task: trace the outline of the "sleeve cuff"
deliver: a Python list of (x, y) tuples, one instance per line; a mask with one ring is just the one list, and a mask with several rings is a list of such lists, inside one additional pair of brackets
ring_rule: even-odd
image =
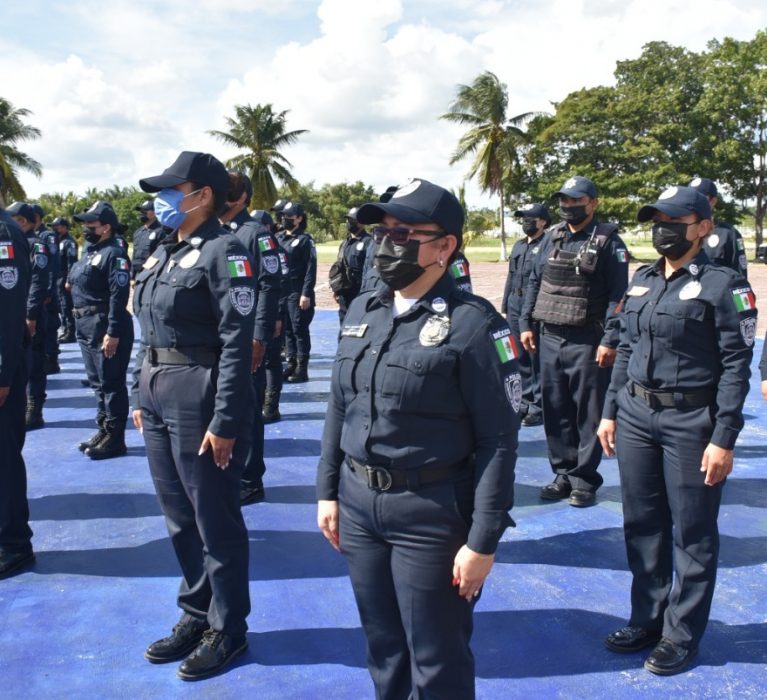
[(717, 422), (714, 429), (710, 442), (715, 445), (724, 449), (733, 450), (740, 431)]

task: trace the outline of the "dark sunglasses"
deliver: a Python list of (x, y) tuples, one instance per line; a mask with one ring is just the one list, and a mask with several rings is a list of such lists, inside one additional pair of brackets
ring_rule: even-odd
[(381, 226), (377, 226), (372, 229), (372, 234), (375, 242), (380, 244), (385, 236), (389, 237), (392, 243), (396, 245), (404, 245), (412, 234), (421, 234), (430, 236), (432, 240), (447, 234), (443, 231), (426, 230), (399, 226), (390, 228)]

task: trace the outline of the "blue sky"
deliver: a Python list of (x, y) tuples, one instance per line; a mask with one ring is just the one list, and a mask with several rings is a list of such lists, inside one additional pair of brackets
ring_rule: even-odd
[[(510, 114), (546, 109), (574, 89), (611, 82), (615, 61), (637, 56), (646, 42), (659, 39), (700, 51), (709, 39), (730, 36), (747, 40), (767, 24), (767, 4), (762, 0), (555, 0), (502, 2), (494, 0), (227, 0), (166, 0), (160, 3), (141, 0), (4, 0), (0, 60), (0, 95), (35, 112), (28, 122), (43, 130), (43, 137), (22, 147), (44, 165), (43, 179), (23, 176), (29, 194), (132, 184), (165, 168), (181, 150), (205, 150), (223, 159), (233, 155), (204, 132), (222, 127), (234, 104), (271, 102), (277, 110), (289, 109), (289, 127), (311, 131), (286, 152), (300, 181), (331, 182), (361, 180), (381, 188), (419, 176), (453, 188), (460, 184), (469, 164), (447, 165), (461, 129), (436, 118), (450, 105), (457, 83), (468, 83), (484, 69), (493, 70), (510, 87)], [(487, 203), (474, 188), (469, 188), (469, 204)]]

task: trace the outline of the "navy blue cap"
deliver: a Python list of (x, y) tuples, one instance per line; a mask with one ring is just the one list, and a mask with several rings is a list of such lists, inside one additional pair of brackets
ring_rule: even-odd
[(263, 210), (254, 210), (251, 214), (251, 216), (256, 222), (265, 226), (272, 226), (274, 222), (271, 216), (267, 211)]
[(50, 226), (57, 226), (62, 225), (67, 227), (67, 228), (71, 227), (69, 222), (66, 218), (60, 217), (56, 217), (50, 224)]
[(45, 215), (44, 209), (38, 204), (32, 204), (30, 205), (35, 214), (36, 215), (40, 217), (42, 219)]
[(281, 212), (283, 217), (305, 216), (305, 211), (303, 207), (300, 203), (295, 203), (289, 201), (285, 203), (284, 207)]
[(552, 195), (554, 197), (568, 196), (577, 199), (586, 196), (593, 198), (597, 198), (597, 189), (594, 183), (588, 178), (580, 176), (573, 176), (568, 179), (559, 190)]
[(110, 204), (106, 202), (97, 201), (85, 212), (73, 216), (73, 220), (84, 223), (100, 222), (105, 225), (111, 225), (113, 229), (116, 233), (119, 226), (117, 216)]
[(696, 177), (689, 183), (689, 187), (693, 188), (700, 192), (705, 196), (711, 198), (718, 197), (718, 192), (716, 184), (711, 179), (707, 178)]
[(545, 204), (539, 203), (532, 203), (534, 204), (529, 204), (514, 212), (514, 217), (533, 218), (539, 218), (544, 220), (549, 223), (551, 222), (551, 216), (548, 208)]
[(138, 182), (142, 190), (146, 192), (157, 192), (165, 188), (171, 188), (188, 181), (204, 186), (209, 186), (214, 192), (227, 194), (229, 186), (229, 178), (225, 167), (220, 161), (210, 154), (196, 152), (184, 151), (178, 157), (175, 162), (160, 175), (142, 179)]
[(399, 185), (394, 185), (388, 187), (379, 197), (379, 201), (385, 203), (389, 201), (394, 193), (399, 189)]
[(353, 207), (351, 208), (350, 208), (345, 216), (346, 219), (351, 220), (357, 221), (357, 215), (359, 210), (357, 207)]
[(357, 220), (364, 225), (381, 222), (387, 213), (406, 224), (434, 223), (440, 226), (445, 232), (457, 236), (459, 248), (462, 241), (462, 231), (464, 223), (464, 210), (456, 197), (447, 190), (426, 180), (414, 179), (412, 182), (396, 190), (389, 201), (366, 203), (358, 209)]
[(34, 223), (35, 219), (35, 212), (31, 205), (24, 202), (18, 201), (14, 202), (6, 208), (6, 212), (12, 216), (19, 216), (24, 218), (31, 223)]
[(710, 204), (706, 196), (692, 187), (675, 186), (666, 189), (654, 204), (642, 206), (637, 215), (637, 221), (642, 222), (650, 221), (657, 211), (663, 213), (673, 218), (680, 218), (694, 213), (701, 219), (712, 219), (712, 214)]
[(278, 199), (271, 208), (271, 211), (275, 211), (278, 214), (282, 212), (285, 207), (286, 203), (286, 201), (282, 199)]
[(153, 200), (149, 199), (143, 202), (139, 205), (133, 208), (137, 211), (154, 211), (154, 204)]

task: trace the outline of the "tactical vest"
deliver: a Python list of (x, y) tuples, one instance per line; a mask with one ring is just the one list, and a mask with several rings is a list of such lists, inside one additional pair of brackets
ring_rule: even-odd
[(582, 326), (595, 321), (603, 320), (605, 311), (603, 299), (590, 299), (590, 292), (592, 276), (596, 268), (598, 256), (611, 236), (617, 231), (618, 227), (614, 224), (605, 223), (597, 225), (594, 232), (577, 252), (565, 251), (560, 249), (567, 233), (566, 226), (552, 235), (553, 250), (544, 267), (541, 283), (533, 311), (533, 319), (551, 324), (573, 326)]

